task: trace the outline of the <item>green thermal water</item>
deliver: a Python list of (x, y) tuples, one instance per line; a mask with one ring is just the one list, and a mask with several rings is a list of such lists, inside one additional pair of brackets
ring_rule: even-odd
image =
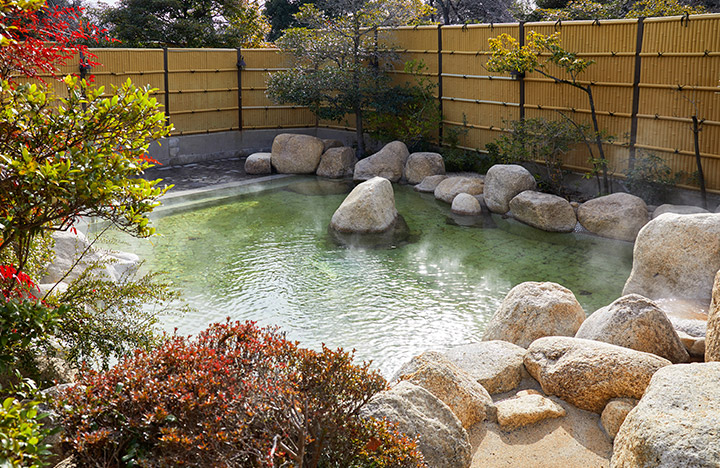
[[(554, 281), (572, 290), (588, 314), (619, 297), (631, 266), (631, 245), (581, 234), (550, 234), (495, 216), (471, 228), (455, 225), (448, 205), (403, 186), (395, 186), (396, 205), (412, 231), (413, 242), (393, 248), (367, 250), (334, 246), (326, 231), (331, 217), (346, 195), (342, 193), (318, 196), (306, 192), (316, 181), (309, 179), (249, 196), (240, 197), (223, 204), (163, 216), (153, 222), (163, 237), (117, 245), (113, 247), (138, 253), (150, 269), (166, 271), (196, 311), (180, 317), (172, 316), (164, 320), (167, 329), (193, 335), (211, 323), (229, 318), (278, 325), (293, 339), (299, 340), (303, 346), (317, 348), (322, 344), (356, 350), (357, 359), (370, 360), (388, 377), (405, 361), (425, 350), (440, 350), (480, 339), (486, 324), (510, 288), (524, 281)], [(339, 185), (321, 185), (324, 192), (331, 191)]]

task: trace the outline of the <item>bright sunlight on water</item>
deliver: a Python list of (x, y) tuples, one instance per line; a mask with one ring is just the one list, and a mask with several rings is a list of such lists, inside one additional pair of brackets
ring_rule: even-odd
[(151, 270), (165, 270), (195, 311), (181, 317), (171, 316), (164, 320), (166, 329), (194, 335), (212, 322), (234, 319), (277, 325), (305, 347), (318, 348), (322, 342), (333, 348), (357, 349), (356, 358), (371, 361), (388, 378), (407, 360), (426, 350), (441, 350), (480, 339), (486, 324), (510, 288), (524, 281), (553, 281), (572, 290), (588, 314), (618, 298), (631, 269), (632, 245), (575, 233), (561, 234), (545, 233), (497, 216), (480, 224), (486, 227), (462, 227), (453, 222), (448, 205), (437, 201), (430, 195), (417, 193), (407, 186), (394, 186), (397, 208), (410, 226), (414, 241), (394, 248), (369, 250), (343, 248), (333, 244), (326, 231), (331, 217), (344, 198), (344, 193), (317, 195), (313, 191), (343, 192), (347, 185), (308, 178), (296, 178), (288, 185), (214, 206), (170, 214), (153, 221), (162, 236), (147, 240), (123, 240), (112, 248), (137, 252)]

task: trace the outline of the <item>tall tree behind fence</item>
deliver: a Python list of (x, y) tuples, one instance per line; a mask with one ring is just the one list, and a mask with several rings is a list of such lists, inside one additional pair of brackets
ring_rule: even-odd
[[(645, 150), (664, 157), (673, 171), (696, 172), (691, 116), (696, 115), (702, 123), (700, 138), (701, 155), (708, 189), (720, 192), (720, 32), (720, 14), (646, 19), (456, 26), (423, 26), (382, 32), (399, 48), (401, 61), (413, 59), (425, 62), (427, 77), (438, 84), (438, 98), (445, 116), (439, 137), (456, 127), (467, 129), (460, 146), (480, 151), (502, 133), (510, 120), (537, 117), (560, 119), (559, 111), (579, 122), (589, 123), (590, 113), (586, 94), (533, 72), (522, 78), (489, 72), (485, 67), (489, 56), (488, 39), (504, 32), (522, 41), (530, 31), (546, 34), (560, 31), (563, 47), (595, 62), (580, 79), (593, 84), (600, 127), (616, 138), (606, 149), (611, 171), (620, 174)], [(149, 84), (158, 89), (157, 98), (164, 103), (178, 135), (267, 128), (326, 127), (351, 129), (351, 117), (339, 123), (319, 121), (305, 108), (275, 105), (265, 97), (267, 73), (288, 67), (288, 59), (273, 49), (92, 49), (103, 65), (91, 71), (99, 85), (116, 84), (130, 77), (136, 84)], [(589, 170), (588, 153), (581, 147), (564, 157), (567, 168)], [(394, 72), (398, 80), (406, 79), (399, 61)], [(63, 71), (77, 72), (76, 66)], [(553, 75), (563, 73), (551, 68)]]

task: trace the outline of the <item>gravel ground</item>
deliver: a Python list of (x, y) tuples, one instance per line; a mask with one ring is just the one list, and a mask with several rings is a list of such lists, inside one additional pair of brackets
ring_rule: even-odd
[(162, 179), (161, 185), (175, 185), (170, 191), (177, 191), (193, 189), (256, 178), (261, 176), (249, 175), (245, 173), (244, 166), (245, 158), (235, 157), (175, 166), (156, 166), (145, 171), (144, 178), (151, 180)]

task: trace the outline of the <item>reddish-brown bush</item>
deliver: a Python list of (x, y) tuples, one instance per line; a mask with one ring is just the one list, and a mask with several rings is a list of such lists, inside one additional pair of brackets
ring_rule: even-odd
[(77, 386), (68, 390), (61, 402), (65, 432), (65, 446), (81, 466), (134, 466), (273, 467), (278, 466), (313, 467), (407, 467), (424, 466), (414, 442), (398, 432), (386, 422), (359, 418), (359, 410), (372, 396), (386, 386), (384, 379), (366, 365), (352, 365), (352, 354), (323, 348), (320, 352), (300, 348), (273, 328), (259, 329), (253, 322), (214, 324), (195, 339), (172, 337), (151, 352), (139, 351), (107, 372), (85, 371)]

